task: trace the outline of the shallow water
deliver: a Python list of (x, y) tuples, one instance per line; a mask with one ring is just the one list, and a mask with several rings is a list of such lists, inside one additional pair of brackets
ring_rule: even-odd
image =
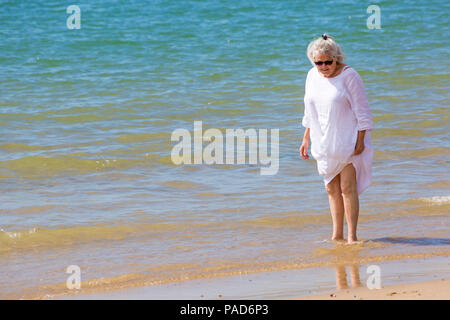
[[(66, 29), (67, 9), (57, 1), (7, 2), (0, 3), (0, 203), (0, 298), (39, 297), (66, 293), (67, 266), (81, 266), (83, 287), (103, 290), (233, 274), (327, 265), (343, 259), (364, 261), (425, 256), (446, 256), (449, 252), (449, 79), (448, 45), (436, 30), (448, 30), (448, 3), (444, 1), (410, 2), (403, 4), (391, 1), (381, 3), (381, 30), (368, 30), (366, 5), (343, 1), (325, 1), (322, 7), (289, 1), (260, 1), (257, 6), (248, 1), (187, 1), (182, 2), (132, 1), (125, 6), (111, 1), (93, 1), (81, 5), (81, 30)], [(364, 80), (375, 123), (372, 137), (375, 150), (372, 185), (360, 198), (361, 215), (358, 234), (364, 242), (356, 246), (357, 256), (345, 256), (353, 250), (323, 241), (330, 237), (331, 224), (326, 193), (314, 161), (302, 161), (297, 154), (302, 135), (304, 80), (311, 66), (305, 55), (307, 43), (326, 31), (340, 42), (348, 58), (345, 62), (358, 71)], [(180, 128), (193, 131), (195, 120), (203, 121), (203, 129), (279, 129), (279, 169), (276, 175), (262, 177), (259, 164), (173, 165), (170, 155), (175, 143), (170, 140), (173, 131)], [(322, 9), (329, 6), (336, 8), (328, 14)]]

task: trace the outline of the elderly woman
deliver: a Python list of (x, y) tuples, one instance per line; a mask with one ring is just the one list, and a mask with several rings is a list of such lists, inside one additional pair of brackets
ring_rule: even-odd
[(333, 224), (332, 240), (340, 241), (344, 240), (343, 228), (345, 212), (348, 230), (347, 243), (351, 244), (357, 241), (357, 225), (359, 213), (359, 195), (371, 184), (373, 152), (369, 130), (373, 130), (373, 123), (367, 98), (361, 77), (354, 69), (343, 63), (344, 56), (340, 47), (330, 36), (325, 34), (311, 42), (307, 49), (307, 55), (314, 67), (308, 72), (305, 87), (305, 95), (304, 99), (305, 107), (302, 125), (306, 128), (300, 150), (300, 154), (303, 159), (308, 159), (308, 147), (311, 142), (311, 153), (317, 162), (318, 171), (323, 177), (328, 195)]

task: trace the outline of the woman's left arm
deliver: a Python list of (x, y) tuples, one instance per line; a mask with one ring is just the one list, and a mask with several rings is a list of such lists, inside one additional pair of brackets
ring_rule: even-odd
[(364, 86), (361, 78), (358, 73), (355, 72), (349, 80), (347, 85), (350, 96), (350, 101), (351, 107), (357, 119), (358, 124), (357, 125), (358, 131), (369, 130), (373, 130), (373, 123), (369, 105)]
[(351, 79), (350, 78), (348, 84), (348, 88), (350, 95), (350, 101), (351, 107), (357, 119), (357, 123), (358, 135), (354, 154), (357, 155), (363, 152), (364, 148), (364, 139), (366, 130), (373, 130), (373, 123), (369, 105), (364, 86), (361, 78), (358, 73), (355, 72)]

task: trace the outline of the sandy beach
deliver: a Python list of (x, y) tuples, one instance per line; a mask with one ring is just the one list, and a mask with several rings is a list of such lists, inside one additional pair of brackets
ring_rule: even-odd
[(297, 298), (294, 300), (450, 300), (450, 278), (417, 283), (411, 283), (387, 286), (380, 289), (373, 289), (371, 290), (366, 287), (351, 288), (339, 291), (331, 291), (330, 293), (310, 296)]
[(384, 261), (377, 264), (380, 268), (380, 289), (368, 289), (368, 284), (372, 263), (357, 265), (344, 265), (258, 273), (205, 279), (201, 279), (127, 289), (88, 293), (89, 290), (72, 291), (62, 296), (46, 297), (50, 299), (101, 300), (238, 300), (374, 300), (389, 300), (406, 299), (426, 300), (433, 299), (446, 300), (450, 298), (450, 280), (448, 255), (440, 257)]

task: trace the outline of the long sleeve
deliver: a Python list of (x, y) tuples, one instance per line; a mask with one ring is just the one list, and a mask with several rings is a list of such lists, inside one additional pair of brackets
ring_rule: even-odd
[(308, 128), (312, 127), (311, 126), (311, 103), (312, 103), (311, 99), (308, 98), (307, 93), (308, 95), (309, 79), (310, 78), (309, 73), (309, 71), (305, 82), (305, 86), (304, 105), (304, 115), (302, 121), (302, 123), (303, 127)]
[(358, 131), (367, 130), (373, 130), (373, 123), (369, 105), (365, 90), (362, 79), (359, 74), (355, 72), (355, 73), (350, 79), (348, 83), (348, 88), (350, 96), (350, 101), (351, 107), (357, 119), (358, 124), (357, 125)]

